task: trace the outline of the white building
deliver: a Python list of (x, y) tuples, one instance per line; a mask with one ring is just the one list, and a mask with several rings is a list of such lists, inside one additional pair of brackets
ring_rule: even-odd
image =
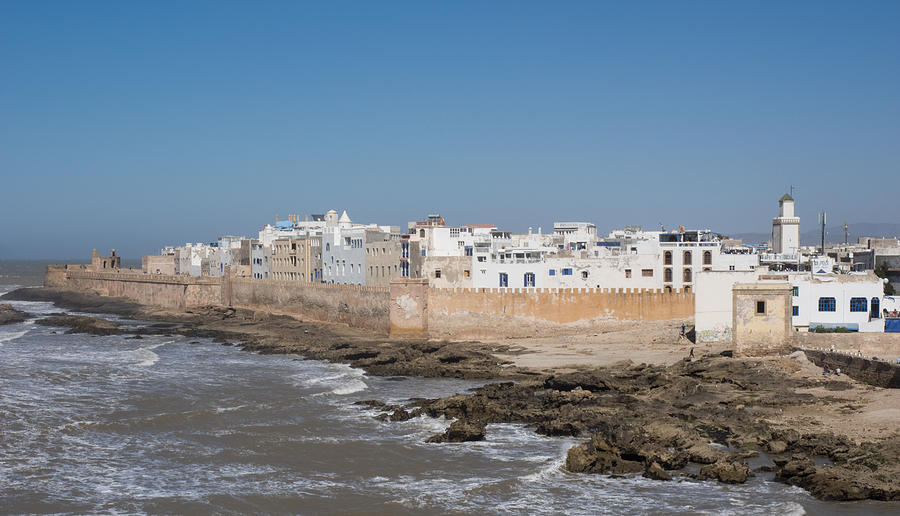
[(732, 290), (735, 284), (759, 283), (789, 283), (793, 286), (792, 307), (792, 326), (798, 331), (806, 331), (820, 327), (827, 329), (839, 327), (861, 332), (884, 332), (884, 322), (882, 314), (883, 302), (883, 281), (872, 273), (830, 274), (813, 274), (809, 272), (775, 272), (763, 267), (755, 271), (711, 271), (698, 273), (695, 294), (695, 329), (697, 342), (731, 341), (733, 315)]

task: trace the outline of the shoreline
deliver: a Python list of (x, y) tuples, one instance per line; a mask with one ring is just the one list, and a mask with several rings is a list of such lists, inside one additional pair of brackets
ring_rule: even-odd
[[(627, 335), (612, 333), (590, 337), (479, 342), (449, 342), (390, 338), (336, 324), (313, 322), (249, 311), (210, 307), (182, 312), (162, 310), (119, 299), (45, 288), (24, 288), (5, 294), (5, 300), (49, 301), (72, 311), (104, 313), (152, 322), (180, 324), (158, 330), (241, 342), (242, 349), (265, 354), (295, 354), (305, 358), (349, 364), (377, 376), (452, 377), (495, 381), (470, 393), (434, 400), (413, 400), (403, 405), (386, 405), (375, 399), (367, 403), (382, 410), (381, 418), (396, 421), (423, 414), (456, 420), (448, 431), (433, 437), (434, 442), (483, 439), (484, 426), (491, 423), (524, 423), (540, 434), (581, 436), (591, 440), (568, 451), (567, 470), (611, 474), (638, 474), (662, 480), (675, 477), (739, 483), (755, 472), (747, 464), (761, 452), (774, 459), (754, 468), (756, 474), (775, 472), (775, 480), (802, 487), (822, 500), (900, 500), (900, 489), (892, 480), (900, 474), (900, 411), (900, 391), (869, 387), (845, 377), (824, 379), (819, 369), (800, 356), (755, 359), (730, 359), (700, 345), (697, 361), (681, 360), (683, 342), (671, 343), (665, 331), (654, 337), (662, 361), (653, 365), (607, 359), (586, 360), (582, 367), (570, 367), (566, 362), (593, 353), (597, 357)], [(642, 352), (647, 339), (642, 337), (626, 355), (641, 359), (654, 357)], [(528, 368), (529, 364), (555, 364), (555, 367)], [(826, 458), (832, 466), (816, 465)]]

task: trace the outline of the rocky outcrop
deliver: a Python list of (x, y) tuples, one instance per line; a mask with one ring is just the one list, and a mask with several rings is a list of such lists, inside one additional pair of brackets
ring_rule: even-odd
[(84, 333), (96, 335), (117, 335), (130, 332), (123, 331), (114, 323), (105, 319), (95, 317), (83, 316), (61, 315), (43, 318), (36, 321), (39, 325), (63, 327), (69, 328), (66, 333)]
[(4, 325), (22, 322), (26, 321), (28, 317), (28, 313), (15, 309), (11, 304), (0, 304), (0, 325)]
[(726, 459), (718, 461), (714, 463), (703, 466), (696, 478), (702, 480), (717, 480), (724, 483), (733, 484), (744, 483), (751, 474), (750, 470), (746, 463), (734, 461), (730, 461)]
[(452, 422), (445, 432), (430, 437), (426, 442), (433, 443), (437, 443), (481, 441), (485, 436), (485, 423), (481, 422), (475, 422), (462, 419), (459, 419)]

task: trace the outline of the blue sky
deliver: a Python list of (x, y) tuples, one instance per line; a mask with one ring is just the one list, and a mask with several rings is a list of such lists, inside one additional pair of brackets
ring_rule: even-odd
[(319, 2), (0, 2), (0, 258), (87, 256), (91, 248), (118, 248), (127, 258), (153, 252), (163, 245), (214, 240), (220, 234), (251, 234), (275, 217), (347, 209), (355, 221), (402, 225), (436, 211), (452, 224), (493, 223), (514, 231), (551, 226), (554, 220), (592, 220), (602, 232), (629, 224), (706, 227), (723, 232), (768, 231), (780, 197), (793, 183), (803, 227), (811, 229), (818, 211), (828, 209), (830, 221), (895, 222), (900, 215), (900, 2)]

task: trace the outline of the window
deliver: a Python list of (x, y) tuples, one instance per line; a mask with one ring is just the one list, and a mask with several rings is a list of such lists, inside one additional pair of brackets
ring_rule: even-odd
[(712, 268), (710, 267), (705, 267), (701, 270), (704, 272), (708, 272), (712, 271)]
[(683, 265), (691, 265), (692, 263), (692, 255), (691, 251), (684, 251), (683, 256)]
[(653, 277), (654, 273), (653, 269), (642, 269), (641, 273), (642, 277)]
[(836, 312), (836, 302), (834, 297), (820, 297), (818, 301), (818, 312)]
[(704, 251), (703, 254), (703, 265), (711, 265), (712, 259), (712, 255), (711, 251)]
[(730, 271), (734, 271), (735, 270), (735, 266), (734, 265), (730, 265), (729, 268)]
[(440, 269), (436, 269), (434, 275), (435, 273), (435, 278), (439, 279), (440, 277), (441, 279), (441, 271)]
[(689, 268), (687, 268), (683, 270), (683, 282), (688, 283), (692, 282), (692, 270)]
[(798, 297), (799, 295), (799, 288), (798, 286), (794, 286), (793, 288), (793, 292), (792, 293), (793, 297)]
[(499, 273), (499, 286), (502, 287), (508, 287), (508, 274), (506, 273)]
[(526, 272), (524, 275), (524, 286), (527, 287), (534, 287), (535, 285), (535, 274), (532, 272)]
[(486, 261), (486, 257), (484, 256), (479, 256), (478, 258), (477, 256), (477, 261), (480, 262), (484, 262)]
[(473, 254), (473, 247), (469, 246), (467, 246), (464, 248), (465, 252), (465, 256), (472, 256)]
[(632, 270), (630, 269), (626, 269), (625, 272), (625, 278), (631, 278), (632, 276)]
[(672, 265), (672, 252), (670, 251), (665, 251), (664, 254), (664, 264), (667, 265)]
[(868, 311), (867, 300), (865, 297), (854, 297), (850, 299), (850, 312), (862, 312), (864, 313)]
[(793, 306), (792, 309), (792, 316), (796, 317), (797, 316), (799, 315), (799, 307), (797, 306)]
[(582, 279), (587, 279), (589, 275), (588, 271), (582, 271), (581, 274)]
[(871, 307), (870, 318), (876, 319), (881, 317), (880, 306), (880, 299), (874, 296), (871, 300)]
[(470, 278), (470, 271), (468, 270), (464, 270), (464, 277), (466, 278)]
[(426, 255), (426, 249), (422, 249), (421, 252), (421, 256), (425, 257)]
[(556, 270), (554, 269), (549, 269), (548, 273), (550, 277), (551, 276), (555, 276), (556, 274)]
[(756, 304), (756, 314), (765, 315), (766, 311), (766, 302), (764, 301), (757, 301)]
[(424, 238), (425, 236), (425, 230), (423, 229), (421, 229), (419, 234), (420, 238)]
[(564, 275), (572, 275), (573, 271), (573, 269), (571, 268), (565, 268), (561, 269), (561, 274)]
[(672, 282), (673, 275), (672, 270), (671, 268), (667, 268), (665, 269), (664, 270), (664, 282)]

